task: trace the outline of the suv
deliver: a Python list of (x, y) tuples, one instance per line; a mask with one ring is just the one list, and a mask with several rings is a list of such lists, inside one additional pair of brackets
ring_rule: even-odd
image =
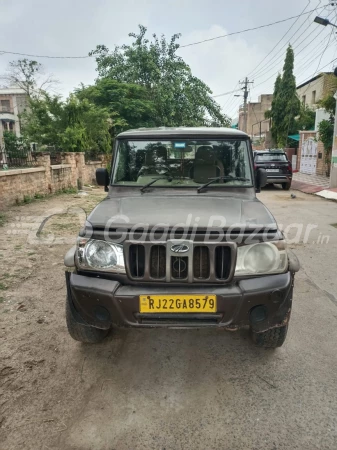
[(288, 159), (286, 154), (283, 150), (275, 149), (277, 150), (261, 151), (254, 151), (254, 164), (255, 170), (261, 168), (265, 168), (267, 175), (267, 183), (276, 184), (281, 184), (284, 190), (289, 190), (291, 186), (292, 178), (292, 167), (291, 163)]
[(267, 182), (264, 168), (254, 172), (252, 147), (248, 135), (236, 130), (224, 128), (158, 128), (132, 130), (119, 134), (115, 142), (112, 170), (98, 169), (96, 175), (97, 183), (105, 187), (108, 195), (91, 213), (77, 240), (77, 244), (65, 256), (67, 293), (66, 317), (69, 333), (75, 339), (83, 342), (94, 343), (101, 341), (113, 326), (152, 327), (211, 327), (233, 330), (249, 326), (257, 346), (274, 348), (282, 345), (286, 336), (292, 303), (294, 275), (299, 268), (298, 259), (289, 250), (273, 216), (254, 194)]

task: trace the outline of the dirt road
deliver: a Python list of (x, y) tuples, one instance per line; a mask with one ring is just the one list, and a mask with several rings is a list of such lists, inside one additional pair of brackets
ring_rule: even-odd
[[(337, 449), (337, 430), (335, 420), (337, 412), (337, 351), (337, 278), (336, 274), (337, 238), (337, 204), (296, 192), (297, 198), (292, 200), (289, 193), (276, 188), (264, 190), (260, 197), (275, 215), (278, 221), (286, 226), (292, 222), (316, 224), (307, 242), (293, 246), (304, 268), (296, 278), (295, 299), (288, 339), (283, 347), (274, 351), (256, 349), (251, 343), (247, 331), (232, 333), (209, 330), (115, 330), (101, 345), (83, 345), (72, 340), (66, 330), (64, 312), (65, 291), (63, 257), (75, 237), (86, 210), (90, 210), (104, 195), (100, 190), (92, 190), (87, 197), (77, 198), (73, 195), (64, 195), (10, 209), (7, 213), (7, 223), (1, 228), (0, 253), (0, 448), (5, 450), (30, 449), (101, 450), (254, 449), (258, 450)], [(316, 244), (325, 236), (329, 236), (329, 244)], [(288, 230), (290, 238), (295, 230)]]

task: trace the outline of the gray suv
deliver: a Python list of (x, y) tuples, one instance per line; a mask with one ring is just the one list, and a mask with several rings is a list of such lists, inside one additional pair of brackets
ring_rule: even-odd
[(116, 136), (111, 174), (105, 169), (98, 169), (96, 176), (98, 184), (105, 187), (108, 195), (90, 214), (84, 227), (79, 233), (76, 246), (69, 250), (65, 258), (67, 291), (66, 316), (69, 333), (76, 340), (92, 343), (102, 341), (112, 327), (210, 327), (234, 330), (244, 327), (250, 327), (253, 340), (258, 346), (275, 348), (282, 345), (286, 337), (293, 296), (294, 274), (300, 268), (297, 259), (289, 250), (272, 214), (255, 196), (267, 182), (265, 169), (254, 170), (253, 154), (249, 137), (243, 132), (225, 128), (158, 128), (131, 130)]

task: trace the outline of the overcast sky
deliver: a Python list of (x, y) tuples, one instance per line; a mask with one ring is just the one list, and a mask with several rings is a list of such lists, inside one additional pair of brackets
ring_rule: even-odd
[[(38, 55), (63, 56), (77, 56), (86, 55), (100, 43), (110, 48), (130, 41), (127, 33), (137, 31), (138, 23), (147, 26), (150, 33), (164, 34), (168, 37), (175, 33), (181, 33), (181, 45), (278, 21), (318, 7), (321, 15), (336, 23), (336, 7), (321, 8), (330, 0), (281, 0), (246, 0), (236, 1), (221, 0), (168, 0), (164, 2), (152, 0), (91, 0), (18, 0), (14, 1), (0, 0), (0, 50)], [(298, 84), (310, 78), (321, 68), (325, 71), (331, 70), (335, 65), (329, 62), (337, 57), (337, 38), (330, 27), (323, 27), (312, 22), (316, 14), (304, 15), (295, 23), (295, 19), (276, 25), (180, 49), (179, 53), (192, 68), (193, 73), (208, 84), (215, 95), (238, 89), (238, 81), (249, 75), (255, 83), (251, 89), (250, 97), (253, 102), (263, 93), (272, 93), (277, 71), (281, 69), (287, 44), (292, 42), (295, 52), (295, 72)], [(31, 58), (43, 63), (47, 72), (51, 72), (60, 80), (59, 93), (66, 95), (82, 82), (86, 84), (93, 83), (96, 76), (94, 59), (59, 59)], [(234, 117), (241, 100), (232, 94), (216, 98), (226, 113)], [(0, 53), (0, 74), (4, 72), (9, 62), (21, 56)], [(261, 62), (289, 29), (285, 37), (265, 61)]]

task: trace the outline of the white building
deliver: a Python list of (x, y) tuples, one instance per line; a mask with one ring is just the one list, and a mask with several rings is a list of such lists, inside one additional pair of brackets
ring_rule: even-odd
[(3, 135), (4, 131), (13, 131), (19, 138), (21, 135), (21, 125), (19, 115), (27, 109), (28, 105), (28, 98), (24, 90), (17, 88), (0, 88), (0, 147), (3, 143)]

